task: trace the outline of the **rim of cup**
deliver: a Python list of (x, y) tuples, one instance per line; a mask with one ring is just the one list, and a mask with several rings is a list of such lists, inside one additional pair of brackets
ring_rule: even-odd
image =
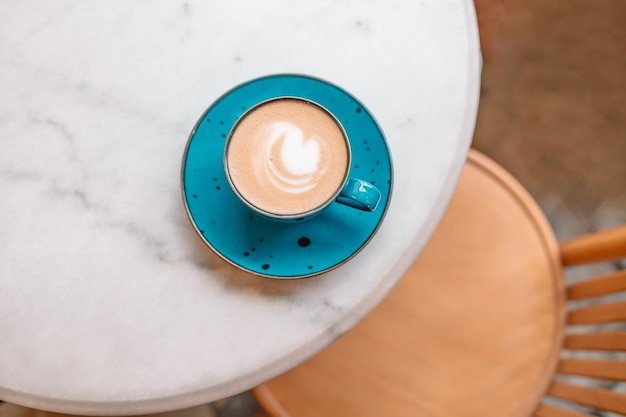
[[(269, 218), (280, 220), (300, 220), (318, 213), (326, 208), (336, 200), (349, 178), (349, 174), (352, 161), (352, 154), (350, 141), (345, 129), (339, 120), (329, 109), (313, 100), (301, 97), (289, 95), (273, 97), (259, 102), (245, 111), (235, 122), (230, 129), (225, 144), (224, 149), (223, 164), (226, 178), (231, 189), (239, 199), (251, 209), (256, 212)], [(234, 132), (240, 123), (252, 112), (262, 106), (271, 102), (290, 99), (305, 102), (315, 106), (322, 110), (333, 120), (340, 130), (347, 149), (347, 158), (345, 170), (342, 180), (340, 184), (332, 195), (322, 204), (312, 209), (305, 212), (293, 214), (279, 214), (273, 213), (256, 206), (246, 199), (237, 188), (232, 179), (228, 165), (228, 155), (232, 137)]]

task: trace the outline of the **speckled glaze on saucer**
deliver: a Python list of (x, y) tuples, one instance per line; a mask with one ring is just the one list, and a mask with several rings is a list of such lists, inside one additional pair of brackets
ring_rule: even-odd
[[(220, 256), (237, 267), (257, 275), (282, 279), (304, 278), (328, 271), (347, 261), (359, 252), (373, 236), (383, 220), (390, 201), (393, 179), (390, 153), (381, 130), (365, 107), (345, 91), (322, 80), (300, 75), (275, 75), (253, 80), (238, 86), (219, 98), (202, 116), (191, 133), (184, 155), (182, 169), (182, 183), (183, 199), (190, 219), (197, 232), (207, 245)], [(352, 162), (348, 176), (368, 181), (379, 189), (382, 195), (378, 208), (373, 212), (363, 211), (337, 203), (332, 204), (311, 219), (286, 223), (270, 219), (256, 213), (246, 206), (230, 188), (224, 171), (223, 158), (226, 139), (235, 122), (250, 108), (263, 101), (280, 96), (296, 97), (316, 102), (334, 114), (346, 131), (352, 151)]]

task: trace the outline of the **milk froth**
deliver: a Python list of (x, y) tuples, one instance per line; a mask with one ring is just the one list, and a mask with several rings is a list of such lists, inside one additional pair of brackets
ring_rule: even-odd
[(281, 98), (263, 103), (246, 113), (233, 129), (228, 140), (226, 154), (227, 172), (236, 191), (250, 204), (264, 212), (280, 216), (296, 216), (306, 214), (322, 206), (335, 197), (346, 178), (350, 158), (349, 147), (342, 128), (329, 112), (314, 104), (297, 98)]

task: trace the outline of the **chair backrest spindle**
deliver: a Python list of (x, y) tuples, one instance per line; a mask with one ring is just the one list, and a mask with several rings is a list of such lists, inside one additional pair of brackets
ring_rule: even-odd
[(596, 305), (570, 310), (568, 314), (568, 323), (571, 325), (594, 324), (608, 323), (622, 321), (626, 321), (626, 301), (621, 301), (621, 302), (602, 304)]
[(626, 395), (606, 389), (584, 386), (580, 386), (562, 382), (554, 381), (546, 395), (563, 400), (580, 404), (584, 406), (591, 407), (601, 410), (626, 414)]
[(626, 291), (626, 270), (622, 270), (608, 275), (572, 285), (567, 288), (567, 298), (570, 300), (576, 300), (601, 296), (619, 292)]
[(580, 359), (569, 358), (561, 360), (557, 369), (557, 373), (562, 374), (581, 376), (602, 379), (617, 381), (626, 381), (626, 362), (620, 362), (612, 360)]
[(588, 414), (582, 413), (566, 408), (564, 408), (549, 404), (545, 403), (541, 403), (537, 409), (534, 414), (535, 417), (594, 417)]
[(564, 349), (581, 350), (619, 351), (626, 351), (626, 332), (603, 332), (601, 333), (570, 334), (565, 337)]
[(626, 257), (626, 226), (622, 226), (615, 228), (606, 230), (582, 236), (562, 242), (560, 245), (562, 262), (564, 266), (569, 266), (578, 265), (596, 262), (608, 261)]

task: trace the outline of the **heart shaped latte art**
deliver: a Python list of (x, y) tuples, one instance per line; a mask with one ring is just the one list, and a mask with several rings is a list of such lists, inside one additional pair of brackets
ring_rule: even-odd
[(270, 124), (264, 133), (266, 139), (264, 148), (265, 162), (264, 169), (267, 176), (274, 186), (287, 193), (297, 194), (309, 191), (316, 186), (317, 180), (324, 170), (319, 168), (320, 158), (320, 150), (319, 139), (315, 137), (306, 138), (303, 132), (297, 125), (287, 122), (278, 122)]

